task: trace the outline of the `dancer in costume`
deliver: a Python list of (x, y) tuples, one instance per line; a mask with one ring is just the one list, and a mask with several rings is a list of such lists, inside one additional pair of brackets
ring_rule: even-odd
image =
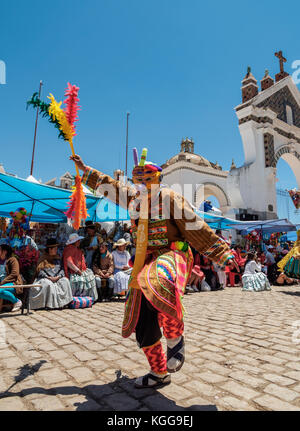
[(294, 244), (293, 248), (290, 251), (277, 265), (280, 271), (289, 277), (300, 280), (300, 230), (298, 230), (297, 233), (297, 239)]
[[(122, 329), (122, 337), (129, 337), (135, 330), (138, 346), (143, 349), (151, 368), (150, 373), (136, 380), (135, 386), (139, 388), (161, 387), (171, 382), (170, 373), (174, 373), (182, 367), (184, 360), (183, 316), (184, 312), (182, 301), (186, 284), (190, 276), (193, 265), (193, 257), (189, 243), (199, 252), (223, 267), (233, 257), (225, 241), (217, 236), (201, 218), (197, 216), (187, 201), (179, 194), (170, 189), (160, 187), (162, 169), (156, 164), (146, 161), (147, 149), (143, 150), (141, 159), (139, 163), (136, 149), (134, 149), (134, 160), (135, 166), (132, 173), (132, 179), (135, 187), (126, 186), (106, 175), (85, 165), (78, 155), (70, 157), (84, 173), (81, 180), (94, 190), (99, 186), (102, 193), (118, 204), (129, 209), (132, 227), (132, 234), (136, 247), (133, 269), (129, 282), (129, 290), (125, 306), (125, 312)], [(167, 358), (164, 352), (160, 339), (162, 335), (160, 326), (167, 341)]]

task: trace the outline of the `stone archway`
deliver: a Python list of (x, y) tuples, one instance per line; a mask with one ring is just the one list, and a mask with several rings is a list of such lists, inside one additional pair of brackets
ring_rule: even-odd
[(288, 145), (284, 145), (278, 149), (275, 155), (274, 156), (273, 166), (276, 167), (279, 160), (281, 158), (287, 163), (293, 172), (295, 176), (297, 183), (298, 189), (300, 189), (300, 153), (296, 152), (298, 151), (294, 149), (293, 143)]
[(221, 213), (226, 213), (228, 208), (231, 205), (228, 197), (224, 190), (218, 185), (214, 183), (210, 182), (206, 182), (198, 186), (195, 193), (195, 201), (194, 199), (197, 209), (200, 205), (203, 200), (208, 198), (209, 196), (213, 196), (219, 201)]

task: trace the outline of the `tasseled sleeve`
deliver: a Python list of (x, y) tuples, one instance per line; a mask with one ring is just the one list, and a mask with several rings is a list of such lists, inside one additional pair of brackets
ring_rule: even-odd
[(228, 260), (233, 258), (231, 251), (225, 241), (217, 236), (209, 226), (195, 213), (190, 205), (184, 198), (184, 197), (175, 192), (171, 191), (170, 204), (171, 215), (174, 219), (174, 221), (186, 241), (201, 254), (212, 260), (214, 262), (222, 267), (225, 266)]
[(127, 209), (130, 201), (136, 194), (136, 190), (133, 188), (122, 184), (121, 182), (114, 179), (108, 175), (102, 173), (89, 167), (88, 166), (82, 177), (82, 183), (95, 190), (99, 188), (100, 191), (103, 195), (122, 207)]

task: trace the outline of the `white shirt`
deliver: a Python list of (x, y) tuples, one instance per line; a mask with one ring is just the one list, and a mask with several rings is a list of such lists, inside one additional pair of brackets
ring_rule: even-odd
[(112, 254), (114, 261), (114, 265), (116, 269), (122, 270), (124, 266), (128, 266), (128, 263), (130, 259), (130, 255), (128, 251), (120, 252), (116, 250), (112, 252)]
[(267, 265), (271, 265), (275, 263), (275, 259), (272, 253), (268, 251), (264, 253), (266, 254), (265, 255), (266, 259), (265, 262)]
[(246, 275), (255, 274), (257, 272), (261, 272), (261, 265), (257, 263), (253, 260), (246, 264), (243, 276)]

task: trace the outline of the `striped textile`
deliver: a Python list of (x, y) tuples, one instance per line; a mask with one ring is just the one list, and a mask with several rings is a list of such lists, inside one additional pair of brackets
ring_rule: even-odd
[(92, 307), (93, 302), (93, 298), (91, 297), (73, 297), (73, 301), (69, 304), (69, 308), (74, 309), (84, 308), (88, 308)]

